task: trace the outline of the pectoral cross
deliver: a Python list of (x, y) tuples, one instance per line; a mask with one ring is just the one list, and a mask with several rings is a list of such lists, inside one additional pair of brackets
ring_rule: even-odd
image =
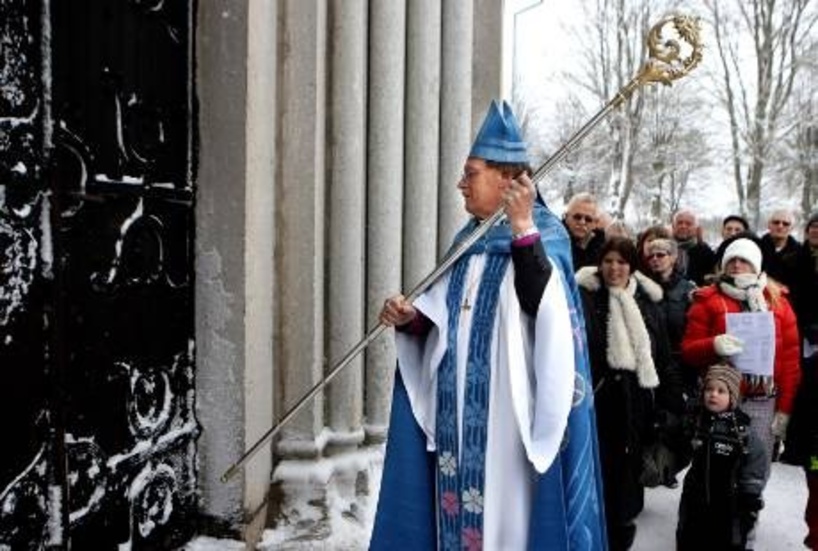
[(461, 306), (461, 311), (466, 311), (470, 310), (473, 306), (469, 303), (469, 299), (467, 296)]

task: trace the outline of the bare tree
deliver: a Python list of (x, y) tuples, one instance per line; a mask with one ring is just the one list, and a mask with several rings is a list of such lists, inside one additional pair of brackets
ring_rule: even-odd
[[(654, 89), (648, 88), (635, 95), (606, 120), (607, 130), (606, 140), (596, 141), (595, 158), (607, 160), (606, 174), (602, 177), (606, 183), (604, 197), (609, 211), (613, 216), (622, 218), (634, 194), (645, 195), (642, 189), (635, 191), (635, 186), (651, 188), (646, 182), (656, 177), (661, 179), (660, 186), (666, 189), (673, 189), (680, 198), (687, 176), (683, 175), (681, 159), (671, 159), (666, 155), (676, 151), (678, 136), (664, 133), (667, 129), (647, 128), (662, 119), (648, 103), (650, 99), (664, 97)], [(572, 78), (574, 85), (588, 93), (600, 103), (606, 102), (635, 76), (648, 56), (646, 37), (651, 26), (663, 15), (674, 10), (679, 3), (671, 0), (587, 0), (584, 4), (586, 25), (580, 32), (579, 40), (581, 60)], [(651, 152), (654, 145), (665, 151), (662, 160)], [(649, 154), (659, 174), (652, 174), (651, 165), (643, 159)]]
[(792, 123), (791, 137), (786, 141), (785, 160), (785, 180), (794, 184), (791, 192), (796, 194), (800, 191), (800, 206), (803, 217), (807, 218), (812, 210), (818, 209), (818, 62), (815, 57), (818, 53), (818, 42), (813, 47), (813, 53), (805, 57), (812, 62), (806, 64), (805, 69), (793, 94), (794, 98), (791, 103), (790, 116)]
[[(608, 140), (607, 135), (598, 128), (584, 139), (582, 143), (568, 152), (562, 161), (549, 176), (547, 184), (551, 190), (559, 190), (560, 199), (566, 204), (573, 195), (579, 192), (589, 192), (601, 198), (605, 197), (606, 190), (602, 184), (601, 174), (605, 174), (608, 164), (605, 158), (600, 159), (596, 152), (606, 145)], [(590, 115), (586, 112), (581, 102), (574, 96), (570, 96), (566, 100), (559, 102), (557, 110), (560, 114), (550, 129), (550, 137), (542, 142), (547, 143), (552, 153), (568, 141), (582, 125), (588, 121)]]
[(670, 214), (680, 208), (688, 191), (690, 176), (695, 171), (709, 166), (710, 161), (706, 136), (699, 127), (701, 119), (699, 101), (682, 87), (657, 88), (645, 93), (646, 98), (642, 145), (634, 172), (644, 184), (635, 190), (641, 197), (643, 203), (648, 203), (650, 212), (649, 223), (667, 222)]
[(523, 135), (528, 143), (528, 152), (535, 168), (547, 158), (547, 154), (544, 148), (543, 143), (539, 136), (539, 130), (543, 124), (535, 102), (532, 96), (536, 90), (526, 90), (520, 83), (519, 77), (515, 77), (515, 82), (512, 88), (512, 104)]
[[(621, 0), (595, 0), (585, 4), (588, 24), (586, 32), (591, 39), (583, 52), (584, 64), (581, 74), (577, 77), (576, 82), (597, 98), (600, 104), (607, 101), (635, 75), (646, 56), (645, 36), (652, 22), (651, 1), (628, 2)], [(607, 119), (608, 143), (604, 156), (608, 162), (607, 188), (606, 194), (609, 212), (616, 218), (622, 218), (634, 184), (632, 170), (639, 137), (644, 101), (642, 94), (638, 94)]]
[[(781, 137), (782, 115), (791, 97), (794, 82), (803, 62), (802, 56), (814, 39), (811, 35), (816, 23), (815, 0), (736, 0), (730, 1), (704, 0), (710, 14), (721, 67), (721, 100), (728, 114), (730, 128), (732, 169), (740, 211), (749, 217), (753, 226), (757, 225), (760, 215), (762, 184), (775, 141)], [(749, 66), (742, 45), (742, 39), (750, 42)]]
[[(559, 193), (564, 200), (580, 190), (596, 194), (602, 206), (613, 216), (623, 219), (626, 212), (648, 213), (653, 208), (655, 213), (639, 220), (658, 220), (678, 206), (688, 192), (692, 174), (704, 166), (708, 160), (706, 135), (701, 126), (701, 99), (689, 97), (698, 93), (698, 86), (681, 92), (687, 84), (680, 82), (671, 87), (650, 86), (643, 88), (586, 137), (581, 147), (572, 152), (550, 176), (548, 185), (552, 200)], [(576, 47), (576, 61), (561, 73), (562, 81), (567, 82), (570, 92), (557, 109), (559, 116), (550, 124), (533, 116), (524, 124), (544, 147), (542, 152), (559, 147), (603, 104), (607, 102), (637, 74), (648, 56), (646, 38), (651, 26), (677, 5), (671, 0), (584, 0), (584, 23), (572, 28), (571, 38)]]
[(815, 122), (815, 111), (812, 111), (813, 124), (804, 127), (799, 135), (797, 151), (798, 155), (800, 174), (802, 182), (801, 208), (804, 218), (808, 217), (810, 212), (818, 208), (818, 126)]

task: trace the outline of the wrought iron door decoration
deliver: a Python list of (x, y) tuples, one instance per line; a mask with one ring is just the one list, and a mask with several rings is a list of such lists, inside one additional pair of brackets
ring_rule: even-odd
[(193, 173), (192, 26), (194, 2), (179, 0), (0, 0), (0, 363), (12, 383), (0, 385), (0, 437), (8, 447), (0, 465), (0, 549), (72, 548), (76, 549), (169, 548), (189, 538), (196, 502), (196, 440), (200, 429), (195, 417), (195, 358), (193, 303)]

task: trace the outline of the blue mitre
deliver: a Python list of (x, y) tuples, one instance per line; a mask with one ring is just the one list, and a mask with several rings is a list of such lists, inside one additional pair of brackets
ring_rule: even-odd
[(521, 130), (511, 108), (504, 100), (501, 106), (497, 101), (493, 100), (468, 156), (499, 163), (525, 164), (529, 163), (526, 144), (521, 137)]

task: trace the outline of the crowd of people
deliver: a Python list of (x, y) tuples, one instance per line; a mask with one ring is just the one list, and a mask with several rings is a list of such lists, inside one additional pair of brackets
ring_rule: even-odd
[[(675, 488), (679, 471), (691, 464), (682, 489), (676, 549), (751, 549), (772, 461), (781, 460), (804, 467), (809, 498), (803, 515), (808, 529), (803, 544), (812, 549), (818, 548), (818, 389), (816, 382), (818, 356), (818, 210), (805, 221), (803, 238), (794, 237), (794, 215), (786, 209), (776, 209), (768, 216), (766, 232), (759, 236), (744, 217), (734, 214), (724, 217), (720, 244), (714, 248), (702, 239), (695, 214), (689, 210), (676, 211), (669, 225), (656, 225), (623, 237), (621, 224), (612, 229), (590, 193), (580, 193), (569, 201), (563, 220), (571, 240), (578, 281), (591, 299), (584, 303), (592, 361), (597, 392), (597, 412), (610, 549), (628, 549), (633, 541), (644, 488), (662, 484)], [(611, 341), (619, 334), (608, 325), (624, 325), (632, 337), (647, 328), (658, 379), (648, 385), (622, 370), (634, 371), (612, 355)], [(743, 371), (737, 359), (750, 347), (755, 355), (760, 348), (736, 335), (728, 320), (735, 314), (756, 312), (767, 320), (769, 344), (768, 371)], [(631, 285), (642, 323), (623, 324), (600, 304), (612, 300), (595, 298), (610, 282), (614, 266), (622, 266), (622, 288)], [(612, 399), (611, 381), (624, 388)], [(656, 306), (637, 299), (644, 294), (651, 297)], [(651, 284), (660, 286), (661, 293), (647, 292)], [(601, 285), (585, 276), (594, 273)], [(713, 396), (726, 398), (720, 407)]]
[(756, 522), (763, 522), (764, 490), (772, 461), (783, 460), (804, 466), (808, 489), (806, 546), (818, 548), (818, 387), (818, 211), (807, 219), (802, 242), (793, 237), (794, 217), (784, 209), (772, 212), (762, 237), (738, 214), (725, 217), (721, 244), (715, 249), (703, 240), (693, 211), (678, 210), (668, 225), (655, 225), (633, 234), (626, 224), (606, 219), (592, 194), (577, 193), (560, 219), (545, 204), (530, 179), (526, 146), (510, 106), (493, 101), (467, 158), (458, 186), (471, 219), (455, 238), (452, 250), (500, 208), (506, 213), (413, 302), (399, 294), (385, 300), (379, 321), (395, 328), (398, 362), (381, 487), (370, 549), (630, 549), (647, 488), (681, 486), (676, 549), (752, 549)]

